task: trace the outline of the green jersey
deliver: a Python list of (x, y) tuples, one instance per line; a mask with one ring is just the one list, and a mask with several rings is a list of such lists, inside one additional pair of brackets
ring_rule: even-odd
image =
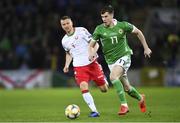
[(127, 22), (121, 22), (114, 20), (115, 21), (114, 24), (116, 24), (112, 27), (105, 27), (104, 24), (98, 25), (95, 30), (93, 34), (93, 39), (96, 41), (100, 40), (102, 45), (102, 50), (104, 54), (106, 62), (109, 64), (113, 64), (116, 61), (121, 57), (125, 55), (129, 55), (132, 54), (132, 51), (128, 45), (127, 40), (127, 36), (126, 38), (127, 33), (131, 33), (133, 29), (133, 25)]

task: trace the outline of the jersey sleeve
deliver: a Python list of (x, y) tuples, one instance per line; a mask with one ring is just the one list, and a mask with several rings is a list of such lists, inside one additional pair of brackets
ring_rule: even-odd
[(63, 42), (62, 40), (62, 45), (63, 49), (67, 52), (70, 51), (68, 49)]
[(89, 43), (92, 38), (92, 36), (87, 29), (83, 28), (83, 38)]
[(133, 30), (133, 25), (129, 23), (124, 21), (123, 24), (124, 22), (124, 29), (127, 33), (131, 33)]
[(93, 37), (94, 41), (98, 41), (100, 37), (99, 34), (99, 30), (97, 26), (93, 34)]

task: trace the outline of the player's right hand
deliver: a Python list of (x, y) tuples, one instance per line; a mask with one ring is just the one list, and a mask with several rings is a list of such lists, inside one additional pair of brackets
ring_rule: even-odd
[(69, 67), (65, 66), (63, 69), (64, 74), (65, 73), (69, 72)]
[(148, 48), (144, 49), (144, 51), (145, 59), (146, 57), (150, 58), (152, 53), (151, 49), (149, 48)]

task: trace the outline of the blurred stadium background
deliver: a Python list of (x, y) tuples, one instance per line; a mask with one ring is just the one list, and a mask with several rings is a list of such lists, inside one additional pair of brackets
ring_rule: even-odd
[[(63, 111), (68, 104), (74, 103), (80, 106), (81, 110), (81, 116), (73, 122), (97, 122), (142, 121), (151, 122), (158, 121), (165, 122), (180, 121), (179, 113), (180, 109), (179, 89), (180, 85), (180, 0), (0, 0), (0, 122), (26, 122), (61, 121), (70, 122), (65, 116)], [(132, 64), (128, 74), (131, 83), (137, 87), (140, 92), (144, 92), (146, 95), (148, 111), (144, 114), (140, 113), (137, 104), (137, 102), (127, 96), (129, 106), (131, 111), (126, 117), (118, 117), (116, 113), (119, 106), (118, 98), (116, 97), (115, 90), (110, 88), (108, 93), (103, 95), (95, 88), (91, 89), (94, 98), (101, 113), (101, 117), (96, 119), (87, 118), (89, 111), (87, 106), (83, 101), (82, 97), (78, 88), (75, 84), (72, 68), (68, 74), (64, 74), (62, 70), (65, 60), (65, 54), (61, 44), (61, 40), (64, 34), (59, 23), (59, 18), (64, 15), (70, 15), (77, 26), (81, 26), (85, 27), (92, 33), (96, 26), (102, 22), (99, 11), (103, 5), (112, 4), (115, 9), (115, 19), (127, 21), (135, 25), (142, 30), (153, 53), (151, 59), (145, 59), (143, 55), (143, 49), (137, 38), (131, 35), (129, 37), (129, 44), (134, 52), (132, 59)], [(103, 67), (105, 73), (108, 78), (109, 71), (102, 55), (100, 55), (99, 60)], [(97, 52), (101, 53), (101, 49)]]
[[(64, 58), (65, 54), (61, 45), (61, 40), (64, 34), (63, 30), (60, 28), (59, 17), (66, 15), (71, 16), (76, 26), (82, 26), (87, 28), (92, 33), (96, 26), (101, 23), (99, 11), (101, 7), (108, 4), (112, 4), (115, 9), (115, 17), (119, 20), (125, 20), (135, 25), (142, 30), (153, 52), (151, 59), (145, 59), (143, 55), (143, 49), (136, 37), (129, 36), (129, 43), (134, 52), (132, 59), (132, 64), (128, 74), (133, 85), (142, 86), (180, 86), (180, 52), (179, 48), (180, 44), (180, 0), (152, 0), (148, 1), (144, 0), (85, 0), (1, 0), (0, 3), (0, 77), (0, 89), (27, 88), (42, 88), (75, 86), (72, 68), (70, 73), (65, 75), (62, 71), (65, 59)], [(103, 66), (104, 72), (108, 78), (109, 71), (102, 55), (99, 56), (99, 61)]]

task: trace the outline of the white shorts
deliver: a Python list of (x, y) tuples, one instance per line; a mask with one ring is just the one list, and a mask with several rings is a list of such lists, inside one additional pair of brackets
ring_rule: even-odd
[(112, 70), (112, 68), (116, 65), (117, 65), (121, 66), (124, 70), (124, 74), (122, 75), (127, 75), (127, 72), (131, 64), (131, 56), (129, 55), (125, 55), (127, 56), (124, 56), (120, 58), (114, 63), (110, 65), (108, 65), (108, 66), (111, 72)]

